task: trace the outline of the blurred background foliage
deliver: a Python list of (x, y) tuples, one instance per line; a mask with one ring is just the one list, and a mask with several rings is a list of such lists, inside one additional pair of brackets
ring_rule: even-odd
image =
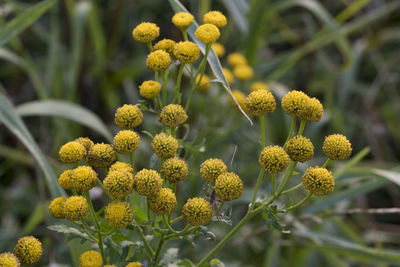
[[(345, 134), (353, 145), (355, 159), (332, 165), (336, 180), (336, 191), (327, 197), (313, 199), (294, 213), (279, 215), (280, 225), (267, 216), (254, 219), (239, 232), (216, 256), (228, 266), (390, 266), (400, 264), (400, 217), (398, 209), (388, 209), (400, 206), (400, 98), (399, 81), (400, 1), (396, 0), (283, 0), (279, 1), (267, 0), (190, 0), (182, 2), (200, 23), (203, 14), (210, 10), (219, 10), (228, 16), (228, 26), (223, 29), (220, 42), (224, 44), (227, 52), (243, 52), (256, 73), (253, 80), (266, 82), (278, 100), (289, 90), (301, 90), (320, 99), (326, 110), (321, 122), (307, 125), (306, 132), (316, 146), (316, 155), (311, 162), (299, 165), (299, 173), (311, 165), (322, 164), (321, 146), (325, 135), (336, 132)], [(50, 231), (46, 227), (55, 223), (47, 214), (48, 199), (64, 193), (58, 188), (55, 178), (66, 168), (57, 161), (58, 148), (64, 143), (80, 136), (87, 136), (96, 142), (109, 142), (117, 131), (113, 123), (113, 113), (119, 105), (139, 102), (137, 86), (144, 80), (152, 78), (152, 73), (145, 68), (146, 47), (132, 40), (131, 29), (142, 21), (156, 22), (161, 28), (161, 38), (181, 39), (181, 34), (169, 20), (174, 13), (169, 1), (151, 0), (84, 1), (66, 0), (25, 1), (19, 0), (1, 0), (0, 7), (0, 116), (2, 121), (0, 139), (0, 252), (12, 249), (18, 237), (28, 234), (36, 235), (44, 242), (45, 254), (38, 266), (53, 264), (73, 264), (71, 255), (76, 258), (85, 246), (74, 239), (65, 245), (63, 236)], [(187, 148), (190, 153), (186, 158), (190, 165), (191, 175), (179, 189), (181, 200), (203, 193), (199, 170), (200, 163), (210, 157), (220, 157), (245, 180), (245, 192), (243, 197), (224, 209), (226, 223), (210, 223), (208, 236), (196, 238), (196, 247), (188, 246), (186, 241), (171, 243), (171, 247), (181, 248), (180, 255), (197, 260), (223, 236), (245, 213), (258, 172), (258, 126), (251, 124), (229, 104), (228, 95), (220, 85), (214, 84), (207, 94), (195, 94), (195, 100), (189, 113), (190, 125)], [(281, 144), (285, 141), (290, 122), (279, 108), (267, 118), (267, 143)], [(138, 168), (149, 167), (152, 155), (147, 134), (141, 134), (144, 138), (138, 153)], [(145, 122), (138, 130), (156, 134), (161, 128), (155, 114), (145, 113)], [(248, 94), (249, 83), (234, 82), (231, 87)], [(288, 203), (301, 199), (305, 192), (301, 189), (287, 198)], [(265, 195), (270, 191), (267, 177), (262, 189)], [(187, 78), (181, 88), (189, 90), (188, 85)], [(220, 64), (228, 67), (224, 56)], [(175, 251), (166, 254), (173, 258)]]

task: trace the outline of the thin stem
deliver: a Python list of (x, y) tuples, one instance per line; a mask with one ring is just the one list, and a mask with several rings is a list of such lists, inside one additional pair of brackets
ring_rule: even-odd
[(297, 118), (298, 117), (293, 116), (292, 119), (290, 130), (287, 138), (284, 144), (284, 149), (286, 146), (286, 144), (288, 141), (292, 136), (295, 129)]
[(164, 214), (162, 217), (164, 223), (170, 231), (174, 233), (178, 233), (179, 232), (174, 229), (172, 227), (165, 216)]
[(303, 183), (299, 183), (299, 184), (290, 188), (286, 190), (282, 191), (281, 195), (285, 194), (297, 189), (302, 187), (303, 185)]
[(288, 211), (294, 209), (298, 207), (307, 201), (313, 194), (310, 192), (309, 192), (306, 197), (305, 196), (302, 200), (295, 204), (287, 208), (286, 207), (286, 211)]
[(176, 127), (171, 127), (171, 134), (174, 138), (175, 136)]
[(153, 43), (150, 42), (146, 43), (146, 44), (148, 48), (150, 53), (154, 51), (153, 50), (152, 44)]
[(187, 30), (182, 30), (183, 37), (185, 41), (189, 41), (188, 40)]
[(260, 115), (259, 117), (260, 121), (260, 129), (261, 143), (261, 147), (264, 148), (265, 146), (265, 128), (264, 115)]
[[(158, 82), (158, 73), (159, 72), (155, 71), (155, 81)], [(160, 101), (160, 103), (161, 103), (161, 102)]]
[(133, 151), (129, 153), (130, 160), (131, 164), (131, 166), (134, 172), (135, 172), (135, 151)]
[(292, 175), (295, 168), (297, 164), (297, 161), (291, 161), (283, 178), (280, 183), (278, 187), (278, 190), (276, 194), (277, 198), (280, 195), (286, 186), (289, 180)]
[(105, 174), (106, 177), (108, 173), (108, 169), (107, 168), (103, 168), (103, 170)]
[(331, 160), (329, 157), (322, 166), (324, 168), (328, 165)]
[(177, 81), (176, 92), (174, 93), (176, 93), (174, 101), (174, 103), (177, 98), (179, 106), (181, 103), (181, 97), (182, 95), (180, 91), (181, 85), (182, 76), (185, 64), (183, 63), (181, 63), (178, 74)]
[(217, 213), (219, 214), (220, 210), (221, 210), (225, 203), (226, 202), (221, 202), (217, 209)]
[(276, 177), (275, 173), (272, 173), (272, 195), (275, 196), (276, 192)]
[(166, 93), (167, 81), (168, 73), (169, 72), (166, 71), (162, 72), (161, 77), (162, 75), (162, 99), (161, 108), (165, 106), (166, 102)]
[(94, 210), (92, 202), (88, 191), (87, 190), (84, 194), (86, 198), (89, 205), (89, 210), (91, 214), (93, 220), (94, 220), (98, 235), (98, 244), (102, 257), (104, 263), (107, 264), (107, 260), (105, 256), (103, 242), (102, 237), (100, 224), (97, 217), (95, 210)]
[(154, 262), (157, 263), (159, 255), (161, 251), (163, 244), (165, 240), (164, 238), (165, 234), (166, 233), (162, 233), (160, 239), (156, 252), (154, 256)]
[(139, 233), (143, 242), (145, 246), (145, 247), (153, 258), (154, 255), (154, 252), (152, 248), (146, 239), (144, 235), (143, 231), (141, 227), (138, 223), (136, 219), (134, 217), (135, 224), (136, 224), (139, 231)]
[(307, 121), (305, 119), (301, 119), (301, 123), (299, 128), (298, 135), (302, 135)]
[(178, 222), (183, 219), (183, 216), (180, 216), (171, 221), (171, 225), (172, 225)]
[(255, 187), (253, 195), (251, 204), (250, 209), (254, 209), (254, 207), (256, 199), (257, 193), (262, 181), (264, 175), (264, 171), (261, 167), (259, 173), (257, 180), (256, 187)]
[(191, 227), (189, 223), (188, 225), (184, 226), (186, 227), (180, 231), (179, 231), (176, 233), (165, 236), (166, 241), (167, 240), (181, 235), (188, 233), (186, 232), (190, 232), (196, 229), (197, 228), (199, 227), (197, 226)]
[(150, 209), (150, 205), (148, 197), (147, 200), (147, 217), (149, 222), (151, 220)]

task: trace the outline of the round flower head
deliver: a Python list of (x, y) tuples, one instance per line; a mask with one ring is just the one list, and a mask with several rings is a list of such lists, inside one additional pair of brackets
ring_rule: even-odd
[(73, 170), (66, 170), (59, 176), (58, 181), (61, 188), (66, 189), (71, 189), (72, 187), (72, 178)]
[(125, 104), (121, 107), (120, 107), (116, 110), (115, 117), (114, 121), (117, 126), (121, 128), (130, 130), (137, 126), (141, 124), (143, 119), (143, 115), (138, 106)]
[(221, 12), (217, 11), (211, 11), (207, 13), (206, 13), (203, 18), (204, 23), (209, 23), (214, 25), (220, 28), (224, 27), (227, 23), (227, 19), (226, 18)]
[(199, 83), (199, 86), (198, 90), (203, 93), (208, 92), (211, 86), (210, 79), (208, 75), (204, 74), (203, 75), (200, 81), (200, 76), (200, 75), (197, 76), (195, 80), (196, 84), (198, 83)]
[(190, 41), (183, 41), (185, 42), (180, 42), (175, 45), (174, 50), (174, 55), (181, 63), (188, 64), (195, 62), (199, 57), (200, 55), (200, 50), (198, 46), (194, 43)]
[(168, 134), (164, 133), (160, 133), (160, 134), (155, 135), (151, 143), (151, 146), (155, 154), (159, 157), (165, 159), (175, 156), (176, 153), (178, 148), (178, 142), (175, 138)]
[(290, 158), (294, 161), (305, 162), (309, 160), (313, 157), (314, 153), (314, 147), (310, 139), (299, 135), (289, 139), (285, 146), (286, 147), (286, 151)]
[(103, 265), (102, 257), (100, 253), (96, 251), (92, 250), (88, 251), (87, 251), (82, 254), (81, 255), (79, 259), (80, 263), (80, 267), (102, 267)]
[(334, 191), (334, 179), (331, 173), (326, 168), (318, 167), (311, 167), (306, 170), (306, 171), (303, 176), (302, 179), (303, 184), (306, 189), (311, 192), (315, 195), (320, 196), (326, 195)]
[(160, 118), (159, 118), (162, 124), (169, 127), (175, 127), (180, 125), (184, 123), (188, 118), (188, 117), (185, 111), (181, 105), (175, 104), (169, 104), (163, 108), (160, 114)]
[(85, 147), (86, 151), (87, 154), (88, 152), (94, 144), (92, 140), (90, 138), (86, 137), (80, 137), (74, 140), (75, 141), (79, 143), (83, 146)]
[(133, 212), (131, 207), (128, 202), (125, 202), (115, 201), (109, 204), (108, 204), (105, 210), (105, 219), (107, 224), (112, 227), (119, 228), (123, 228), (130, 224), (132, 222), (133, 218)]
[(38, 262), (42, 254), (42, 245), (40, 241), (34, 237), (32, 236), (27, 236), (19, 239), (14, 249), (14, 253), (15, 255), (19, 260), (21, 264), (25, 264), (27, 265), (32, 264)]
[[(240, 91), (238, 90), (232, 90), (232, 93), (234, 97), (242, 109), (247, 113), (248, 111), (246, 106), (245, 103), (246, 96)], [(229, 97), (229, 101), (232, 106), (238, 110), (239, 110), (236, 104), (233, 100), (231, 96), (227, 96)]]
[(0, 267), (20, 267), (20, 263), (18, 259), (14, 254), (7, 252), (5, 253), (1, 253), (0, 256)]
[(142, 83), (139, 87), (140, 93), (139, 91), (140, 95), (141, 96), (147, 99), (151, 99), (157, 96), (159, 93), (161, 89), (161, 84), (155, 81), (150, 80)]
[(171, 189), (167, 188), (161, 188), (159, 192), (155, 194), (148, 198), (150, 207), (153, 212), (160, 215), (170, 214), (173, 210), (176, 204), (177, 203), (175, 194), (173, 193)]
[(339, 134), (333, 134), (326, 137), (322, 147), (323, 151), (328, 158), (334, 160), (341, 160), (349, 158), (352, 152), (352, 148), (351, 144), (347, 138), (343, 135)]
[(151, 52), (148, 56), (146, 61), (146, 65), (150, 70), (162, 72), (166, 71), (172, 63), (171, 58), (171, 57), (168, 53), (163, 50), (158, 50)]
[(91, 189), (95, 186), (96, 186), (98, 176), (97, 175), (97, 174), (91, 167), (87, 166), (79, 166), (73, 170), (71, 182), (73, 190), (74, 189), (78, 192), (82, 192), (87, 191)]
[(159, 35), (159, 28), (156, 24), (147, 22), (143, 22), (135, 27), (132, 32), (132, 33), (134, 40), (139, 41), (137, 42), (147, 43), (151, 42), (156, 39)]
[(59, 152), (59, 156), (60, 160), (64, 163), (73, 163), (78, 162), (83, 159), (87, 152), (86, 151), (85, 147), (83, 146), (79, 143), (75, 141), (73, 141), (67, 143), (60, 148)]
[(115, 265), (105, 265), (102, 267), (118, 267)]
[(222, 174), (226, 172), (227, 172), (227, 167), (221, 159), (214, 158), (210, 158), (203, 162), (200, 166), (200, 174), (203, 179), (204, 180), (214, 184), (216, 179)]
[(309, 100), (309, 104), (306, 110), (305, 109), (301, 117), (309, 121), (314, 122), (320, 121), (322, 117), (323, 113), (324, 110), (322, 105), (318, 99), (316, 98), (310, 98)]
[(162, 180), (159, 173), (157, 171), (145, 169), (143, 169), (137, 173), (134, 180), (135, 184), (135, 188), (136, 190), (140, 195), (151, 196), (155, 194), (159, 191), (160, 191), (162, 184)]
[(194, 18), (192, 14), (185, 12), (178, 12), (172, 17), (172, 21), (175, 26), (183, 30), (186, 30), (190, 25), (193, 22)]
[(163, 39), (155, 44), (153, 48), (155, 50), (163, 50), (168, 53), (172, 58), (173, 56), (173, 52), (176, 42), (170, 39)]
[(246, 65), (239, 65), (234, 67), (233, 72), (234, 74), (239, 80), (244, 81), (251, 79), (253, 77), (254, 73), (253, 69), (250, 66)]
[(103, 185), (105, 190), (112, 198), (117, 199), (122, 198), (128, 195), (132, 192), (133, 188), (134, 182), (133, 174), (125, 170), (121, 169), (118, 170), (110, 171), (107, 175), (105, 179), (103, 181)]
[(102, 143), (98, 143), (100, 144), (95, 144), (89, 152), (88, 157), (88, 164), (94, 167), (105, 168), (109, 167), (109, 166), (115, 162), (116, 158), (116, 154), (114, 150), (111, 145)]
[(61, 219), (65, 218), (64, 208), (64, 204), (67, 198), (62, 196), (63, 197), (58, 197), (52, 200), (49, 206), (49, 212), (51, 216), (57, 219)]
[(262, 151), (259, 158), (259, 163), (264, 170), (269, 173), (276, 173), (280, 172), (289, 165), (289, 157), (282, 147), (278, 146), (266, 146)]
[(239, 66), (242, 65), (247, 65), (247, 60), (244, 56), (243, 54), (237, 52), (233, 52), (235, 53), (232, 53), (227, 56), (227, 60), (229, 64), (233, 67)]
[(215, 42), (215, 43), (212, 44), (212, 48), (217, 56), (220, 58), (224, 56), (225, 54), (225, 47), (220, 43)]
[(271, 92), (264, 90), (259, 90), (251, 92), (245, 100), (245, 104), (249, 114), (259, 116), (259, 115), (263, 115), (271, 112), (275, 110), (276, 106), (276, 102), (274, 97)]
[(289, 91), (282, 99), (281, 103), (283, 111), (287, 114), (291, 116), (295, 116), (300, 117), (308, 110), (310, 97), (304, 93), (300, 91), (292, 90), (294, 91)]
[(220, 32), (218, 28), (215, 25), (207, 23), (206, 24), (200, 25), (195, 32), (195, 35), (197, 39), (206, 44), (214, 42), (220, 37)]
[(227, 84), (232, 84), (234, 81), (234, 77), (232, 73), (229, 69), (223, 68), (222, 69), (227, 82), (229, 83)]
[(184, 180), (188, 175), (188, 168), (186, 162), (178, 158), (174, 157), (175, 158), (170, 158), (165, 161), (162, 167), (161, 172), (162, 177), (167, 180), (171, 182), (178, 182)]
[(188, 199), (182, 209), (182, 213), (186, 221), (187, 221), (191, 224), (196, 226), (199, 225), (203, 225), (207, 223), (211, 218), (212, 214), (212, 207), (210, 203), (206, 200), (202, 198), (190, 198), (192, 199)]
[(141, 267), (142, 265), (142, 263), (138, 262), (132, 262), (128, 264), (124, 267)]
[(268, 85), (266, 83), (262, 82), (254, 82), (253, 84), (252, 82), (250, 89), (251, 91), (262, 90), (270, 91)]
[(140, 143), (140, 135), (135, 132), (131, 130), (123, 130), (118, 132), (113, 141), (113, 146), (116, 152), (117, 152), (121, 154), (127, 154), (137, 149)]
[(239, 177), (239, 176), (234, 173), (230, 172), (226, 172), (220, 175), (219, 175), (215, 182), (215, 192), (221, 200), (225, 201), (229, 201), (234, 200), (238, 198), (242, 195), (243, 189), (243, 185), (242, 181)]
[(71, 221), (78, 221), (82, 219), (87, 215), (88, 211), (88, 205), (87, 201), (84, 197), (80, 196), (73, 196), (68, 198), (67, 198), (64, 204), (64, 210), (65, 218), (66, 218)]
[(133, 169), (131, 165), (123, 162), (118, 161), (116, 162), (112, 165), (110, 166), (109, 171), (109, 172), (117, 170), (124, 170), (132, 174), (133, 176)]

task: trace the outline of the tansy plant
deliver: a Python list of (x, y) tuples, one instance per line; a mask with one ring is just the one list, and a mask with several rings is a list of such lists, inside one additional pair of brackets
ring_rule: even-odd
[[(149, 51), (145, 65), (154, 72), (154, 79), (143, 82), (139, 87), (140, 96), (144, 98), (139, 105), (127, 104), (115, 110), (115, 125), (122, 129), (114, 136), (113, 144), (94, 143), (88, 138), (81, 137), (62, 146), (59, 151), (59, 158), (63, 163), (76, 165), (74, 169), (65, 170), (59, 177), (59, 184), (71, 195), (67, 197), (62, 196), (52, 200), (49, 206), (50, 215), (59, 220), (65, 219), (74, 225), (80, 237), (91, 242), (93, 248), (79, 257), (80, 267), (113, 266), (162, 266), (160, 259), (167, 249), (170, 240), (190, 240), (204, 232), (210, 220), (219, 221), (222, 207), (241, 197), (243, 190), (243, 180), (219, 158), (209, 158), (198, 167), (201, 178), (209, 187), (208, 197), (201, 189), (183, 203), (178, 203), (176, 195), (180, 183), (184, 183), (189, 174), (199, 171), (189, 169), (182, 156), (190, 152), (185, 150), (186, 137), (178, 129), (186, 124), (190, 118), (188, 114), (195, 91), (205, 92), (209, 89), (209, 77), (205, 75), (208, 56), (212, 48), (220, 58), (226, 51), (221, 44), (215, 43), (227, 21), (224, 15), (216, 10), (204, 15), (203, 22), (195, 31), (195, 37), (206, 45), (203, 58), (198, 45), (188, 39), (187, 31), (194, 19), (191, 14), (182, 12), (175, 14), (171, 20), (182, 32), (184, 41), (176, 42), (167, 38), (152, 45), (159, 36), (159, 27), (153, 23), (145, 22), (136, 26), (132, 32), (134, 40), (146, 44)], [(345, 136), (338, 134), (327, 136), (322, 148), (328, 160), (320, 166), (311, 166), (302, 175), (302, 180), (295, 187), (287, 188), (289, 181), (295, 173), (296, 165), (310, 160), (314, 154), (314, 145), (303, 133), (307, 122), (318, 122), (323, 114), (323, 107), (317, 98), (312, 98), (300, 91), (290, 91), (282, 99), (281, 106), (284, 112), (293, 119), (285, 144), (277, 145), (266, 145), (264, 117), (277, 108), (276, 100), (265, 83), (255, 82), (250, 87), (250, 94), (246, 96), (238, 90), (232, 93), (248, 115), (254, 116), (260, 123), (260, 152), (258, 158), (254, 154), (254, 161), (258, 160), (260, 168), (251, 200), (246, 215), (196, 264), (186, 261), (191, 266), (208, 266), (211, 258), (247, 221), (265, 211), (275, 214), (290, 211), (300, 206), (312, 196), (324, 196), (333, 191), (335, 182), (331, 172), (326, 168), (329, 160), (343, 160), (350, 156), (352, 148)], [(232, 53), (226, 58), (234, 73), (224, 69), (226, 79), (231, 84), (236, 77), (239, 81), (248, 81), (253, 75), (253, 69), (248, 65), (245, 57), (238, 53)], [(160, 164), (152, 164), (147, 168), (139, 170), (135, 168), (135, 152), (141, 143), (141, 139), (151, 135), (150, 146)], [(158, 132), (142, 136), (133, 130), (146, 119), (146, 113), (157, 113), (162, 126)], [(309, 193), (297, 203), (277, 209), (275, 203), (284, 196), (303, 186)], [(107, 200), (103, 207), (95, 210), (89, 190), (99, 186), (105, 193)], [(0, 266), (18, 266), (17, 259), (13, 254), (1, 254)], [(273, 185), (268, 198), (257, 198), (260, 186), (265, 179)], [(178, 67), (174, 90), (167, 90), (167, 82), (170, 68)], [(191, 81), (188, 96), (183, 99), (181, 84), (184, 70)], [(25, 259), (25, 255), (16, 250), (16, 255), (22, 263)], [(29, 261), (36, 260), (37, 251), (29, 255)], [(144, 207), (137, 201), (144, 197), (147, 203)], [(1, 265), (1, 261), (15, 262), (14, 265)], [(123, 155), (129, 155), (129, 162), (123, 162)], [(60, 224), (50, 229), (60, 230)]]

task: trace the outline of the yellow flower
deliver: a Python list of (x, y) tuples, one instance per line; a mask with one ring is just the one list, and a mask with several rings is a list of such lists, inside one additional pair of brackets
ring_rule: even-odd
[(88, 211), (88, 205), (87, 201), (84, 197), (80, 196), (74, 196), (67, 198), (64, 204), (64, 213), (66, 218), (71, 221), (78, 221), (82, 219), (87, 215)]
[(124, 228), (125, 227), (131, 223), (133, 219), (133, 212), (131, 207), (128, 202), (125, 202), (115, 201), (109, 204), (108, 204), (105, 210), (105, 219), (108, 225), (112, 227), (120, 228)]
[(140, 267), (143, 265), (139, 262), (132, 262), (128, 264), (124, 267)]
[(20, 263), (18, 259), (14, 254), (7, 252), (5, 253), (1, 253), (0, 256), (0, 267), (20, 267)]
[(276, 102), (274, 97), (271, 92), (264, 90), (258, 90), (251, 92), (245, 100), (245, 104), (248, 112), (249, 114), (258, 116), (266, 114), (274, 111), (276, 107)]
[(147, 22), (143, 22), (135, 27), (132, 33), (134, 40), (139, 41), (137, 42), (147, 43), (151, 42), (156, 39), (159, 35), (159, 28), (156, 24)]
[(178, 158), (174, 157), (175, 158), (170, 158), (165, 161), (162, 167), (161, 172), (162, 177), (167, 180), (171, 182), (178, 182), (184, 180), (188, 175), (188, 168), (186, 162)]
[(123, 162), (118, 161), (116, 162), (112, 165), (110, 166), (109, 171), (109, 172), (117, 170), (124, 170), (128, 172), (133, 175), (133, 169), (131, 165)]
[(203, 75), (201, 79), (200, 84), (199, 81), (200, 79), (200, 75), (197, 76), (195, 80), (196, 84), (198, 84), (199, 82), (199, 86), (198, 88), (199, 92), (203, 93), (208, 92), (211, 86), (210, 79), (208, 75), (204, 74)]
[(115, 119), (114, 121), (117, 126), (124, 129), (130, 130), (137, 126), (141, 124), (143, 119), (143, 115), (138, 106), (125, 104), (117, 109), (115, 115)]
[(259, 158), (259, 163), (260, 165), (266, 172), (271, 173), (276, 173), (280, 172), (289, 165), (289, 157), (282, 147), (278, 146), (266, 146), (262, 151)]
[(159, 191), (160, 191), (162, 184), (162, 180), (158, 172), (157, 172), (153, 170), (143, 169), (137, 173), (134, 180), (135, 186), (136, 191), (141, 195), (150, 196), (155, 194)]
[(42, 245), (40, 241), (34, 237), (32, 236), (27, 236), (19, 239), (14, 249), (14, 253), (21, 263), (27, 265), (32, 264), (38, 262), (42, 254)]
[(76, 168), (73, 171), (71, 179), (72, 188), (76, 190), (78, 192), (82, 192), (87, 191), (91, 189), (96, 186), (97, 181), (98, 177), (97, 174), (91, 167), (87, 166), (80, 166)]
[(301, 117), (309, 121), (316, 122), (321, 120), (323, 113), (324, 110), (322, 105), (318, 99), (314, 98), (310, 98), (308, 107), (305, 109)]
[[(248, 111), (246, 106), (245, 103), (246, 96), (240, 91), (238, 90), (232, 90), (232, 93), (234, 97), (242, 109), (247, 113)], [(237, 106), (233, 100), (231, 96), (227, 96), (229, 97), (229, 101), (232, 106), (236, 109), (239, 110)]]
[(181, 63), (188, 64), (195, 62), (199, 57), (200, 55), (200, 50), (198, 46), (194, 43), (190, 41), (183, 41), (185, 42), (180, 42), (175, 45), (174, 50), (174, 55)]
[(172, 58), (174, 56), (173, 53), (174, 48), (176, 44), (176, 42), (170, 39), (163, 39), (155, 44), (153, 48), (155, 50), (163, 50), (169, 54)]
[(175, 104), (170, 104), (166, 106), (162, 108), (162, 110), (159, 118), (160, 122), (166, 126), (171, 127), (175, 127), (180, 125), (184, 123), (188, 118), (188, 117), (185, 111), (181, 105)]
[(153, 212), (160, 215), (171, 214), (176, 204), (176, 197), (172, 190), (168, 188), (161, 188), (159, 192), (153, 195), (148, 198), (150, 207)]
[(313, 157), (314, 153), (314, 147), (310, 139), (303, 136), (296, 136), (290, 139), (289, 139), (285, 146), (286, 147), (286, 151), (290, 158), (294, 161), (305, 162), (309, 160)]
[(311, 167), (307, 169), (302, 178), (303, 184), (306, 189), (311, 192), (315, 195), (320, 196), (326, 195), (334, 191), (334, 179), (331, 173), (326, 168), (318, 167)]
[(159, 157), (165, 159), (175, 156), (176, 153), (178, 148), (178, 142), (175, 138), (168, 134), (164, 133), (160, 133), (160, 134), (155, 135), (151, 143), (151, 146), (155, 154)]
[(300, 91), (292, 90), (294, 91), (289, 91), (282, 99), (281, 104), (283, 109), (285, 113), (291, 116), (303, 117), (303, 114), (305, 114), (309, 108), (310, 102), (310, 97), (304, 93)]
[(251, 91), (262, 90), (270, 91), (268, 85), (266, 83), (262, 82), (254, 82), (253, 84), (252, 82), (250, 89)]
[(229, 64), (233, 67), (239, 66), (242, 65), (247, 65), (247, 60), (244, 56), (243, 54), (237, 52), (233, 52), (235, 53), (232, 53), (227, 56), (227, 60)]
[(250, 66), (246, 65), (239, 65), (234, 67), (233, 72), (234, 74), (239, 80), (244, 81), (251, 79), (253, 77), (254, 73), (253, 69)]
[(113, 141), (113, 146), (116, 152), (117, 152), (121, 154), (127, 154), (137, 149), (140, 143), (140, 135), (135, 132), (131, 130), (123, 130), (118, 132)]
[(64, 204), (67, 198), (62, 196), (54, 199), (52, 201), (49, 206), (49, 211), (50, 215), (57, 219), (64, 219), (65, 217), (64, 208)]
[(111, 145), (102, 143), (98, 144), (95, 144), (89, 152), (88, 157), (88, 164), (94, 167), (105, 168), (109, 167), (109, 166), (115, 162), (116, 158), (116, 154), (114, 150)]
[(234, 81), (234, 77), (232, 73), (229, 69), (223, 68), (222, 69), (227, 82), (231, 85)]
[(104, 265), (104, 267), (118, 267), (115, 265)]
[(80, 267), (102, 267), (103, 265), (102, 257), (100, 253), (96, 251), (92, 250), (88, 251), (87, 251), (82, 254), (81, 255), (79, 260), (80, 262)]
[(206, 44), (214, 42), (220, 37), (220, 32), (218, 28), (215, 25), (207, 23), (206, 24), (200, 25), (195, 32), (195, 35), (197, 39)]
[(190, 25), (193, 22), (194, 18), (192, 14), (185, 12), (178, 12), (172, 17), (172, 21), (175, 26), (183, 30), (186, 30)]
[(161, 89), (161, 84), (155, 81), (150, 80), (144, 82), (139, 86), (140, 92), (139, 91), (140, 95), (141, 96), (147, 99), (151, 99), (157, 96), (159, 93)]
[(223, 57), (225, 53), (225, 47), (220, 43), (215, 42), (215, 43), (212, 44), (212, 48), (216, 54), (219, 58)]
[(225, 201), (229, 201), (234, 200), (238, 198), (242, 195), (243, 191), (243, 185), (242, 181), (239, 177), (239, 176), (234, 173), (230, 172), (226, 172), (220, 175), (219, 175), (215, 181), (215, 192), (221, 200)]
[(214, 184), (218, 176), (226, 172), (227, 171), (227, 167), (221, 159), (215, 158), (210, 158), (203, 162), (200, 166), (200, 173), (203, 180), (207, 181), (213, 184)]
[(132, 192), (133, 188), (134, 182), (133, 174), (125, 170), (121, 169), (117, 170), (114, 170), (109, 172), (106, 177), (103, 181), (103, 185), (105, 190), (112, 198), (117, 199), (122, 198), (128, 195)]
[(72, 188), (72, 184), (71, 180), (72, 178), (73, 170), (66, 170), (59, 176), (58, 181), (60, 185), (63, 189), (70, 189)]
[(334, 160), (341, 160), (349, 158), (351, 156), (352, 150), (351, 144), (347, 138), (343, 135), (339, 134), (333, 134), (326, 137), (322, 147), (323, 151), (328, 158)]
[(211, 11), (207, 13), (206, 13), (203, 18), (204, 23), (208, 23), (213, 24), (218, 27), (220, 28), (224, 27), (227, 23), (227, 19), (226, 18), (221, 12), (217, 11)]
[(182, 209), (182, 213), (186, 221), (195, 226), (199, 225), (203, 225), (207, 223), (211, 218), (212, 214), (212, 208), (210, 203), (206, 200), (202, 198), (190, 198), (192, 199), (188, 199)]
[(74, 140), (75, 141), (79, 143), (83, 146), (85, 147), (86, 151), (87, 154), (88, 152), (94, 144), (92, 140), (90, 138), (86, 137), (80, 137)]
[(59, 156), (60, 160), (64, 163), (73, 163), (78, 162), (83, 159), (86, 154), (86, 148), (79, 143), (74, 141), (67, 143), (60, 148), (59, 152)]
[(167, 70), (171, 64), (172, 63), (171, 58), (171, 57), (168, 53), (163, 50), (158, 50), (151, 52), (148, 56), (146, 61), (146, 65), (149, 69), (154, 71), (157, 72), (163, 72)]

